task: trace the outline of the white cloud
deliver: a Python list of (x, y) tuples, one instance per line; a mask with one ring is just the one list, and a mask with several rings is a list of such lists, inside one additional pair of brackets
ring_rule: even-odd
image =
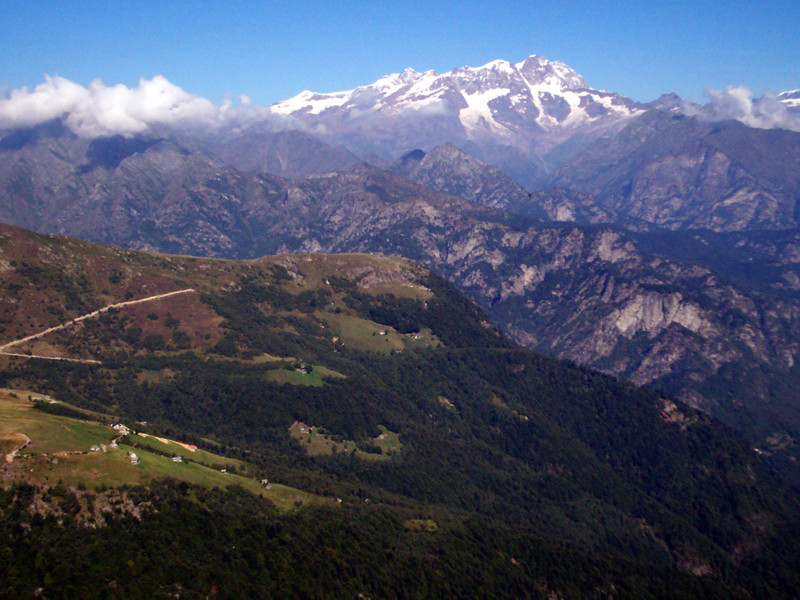
[(685, 107), (688, 114), (697, 114), (704, 118), (715, 121), (730, 119), (735, 119), (751, 127), (766, 129), (779, 128), (800, 131), (800, 114), (793, 112), (774, 94), (766, 94), (759, 98), (755, 98), (751, 90), (743, 86), (730, 86), (724, 90), (718, 90), (709, 88), (704, 91), (710, 102), (698, 109)]
[(67, 126), (78, 135), (91, 138), (116, 134), (131, 135), (145, 131), (152, 125), (165, 125), (183, 128), (207, 130), (222, 126), (241, 127), (256, 121), (274, 120), (264, 107), (253, 106), (247, 96), (240, 97), (240, 106), (234, 106), (228, 97), (219, 106), (202, 97), (188, 93), (161, 76), (156, 76), (149, 80), (141, 79), (136, 87), (130, 88), (123, 85), (107, 86), (100, 80), (95, 80), (85, 87), (59, 76), (47, 76), (44, 82), (33, 89), (23, 88), (0, 94), (0, 127), (31, 126), (57, 118), (63, 118)]

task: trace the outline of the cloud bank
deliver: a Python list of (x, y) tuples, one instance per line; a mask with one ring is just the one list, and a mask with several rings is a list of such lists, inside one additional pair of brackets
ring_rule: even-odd
[(223, 126), (243, 126), (249, 123), (268, 120), (272, 118), (267, 108), (253, 106), (247, 96), (240, 97), (240, 106), (235, 106), (229, 98), (217, 105), (202, 97), (188, 93), (161, 76), (150, 79), (141, 79), (136, 87), (130, 88), (123, 85), (107, 86), (100, 80), (94, 80), (86, 87), (59, 76), (47, 76), (44, 82), (33, 89), (23, 88), (4, 93), (0, 99), (0, 128), (32, 126), (57, 118), (63, 118), (66, 125), (79, 136), (92, 138), (117, 134), (128, 136), (147, 131), (151, 126), (164, 125), (185, 129), (211, 130)]
[(718, 90), (711, 88), (705, 89), (705, 95), (709, 99), (709, 103), (703, 106), (685, 104), (684, 109), (687, 114), (696, 115), (711, 121), (716, 121), (733, 119), (751, 127), (766, 129), (779, 128), (800, 131), (800, 112), (793, 110), (779, 99), (777, 94), (765, 94), (757, 99), (749, 88), (742, 86), (730, 86), (724, 90)]

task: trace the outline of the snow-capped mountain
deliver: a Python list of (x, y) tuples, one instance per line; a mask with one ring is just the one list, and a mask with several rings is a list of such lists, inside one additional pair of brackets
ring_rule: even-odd
[(791, 110), (800, 112), (800, 89), (796, 90), (788, 91), (779, 94), (778, 98), (781, 103)]
[(442, 74), (431, 71), (420, 73), (409, 68), (400, 73), (388, 75), (371, 84), (346, 91), (331, 93), (305, 92), (269, 107), (273, 114), (295, 119), (305, 128), (324, 138), (342, 143), (357, 153), (375, 152), (387, 158), (395, 157), (413, 148), (429, 149), (446, 141), (457, 143), (480, 157), (499, 164), (511, 172), (545, 170), (553, 158), (547, 155), (574, 136), (583, 143), (608, 128), (642, 112), (645, 108), (617, 94), (590, 88), (581, 76), (565, 64), (534, 55), (519, 63), (497, 60), (478, 68), (464, 67)]
[(290, 99), (274, 104), (270, 109), (276, 113), (311, 120), (326, 113), (358, 110), (363, 114), (386, 113), (392, 115), (406, 111), (455, 113), (466, 130), (471, 133), (489, 130), (499, 135), (514, 136), (520, 127), (545, 130), (580, 125), (609, 116), (629, 116), (639, 111), (633, 102), (614, 93), (590, 89), (582, 77), (563, 63), (550, 61), (540, 56), (532, 56), (517, 64), (498, 59), (478, 68), (462, 67), (441, 75), (431, 71), (419, 73), (408, 67), (401, 73), (388, 75), (371, 84), (347, 91), (324, 94), (305, 91)]

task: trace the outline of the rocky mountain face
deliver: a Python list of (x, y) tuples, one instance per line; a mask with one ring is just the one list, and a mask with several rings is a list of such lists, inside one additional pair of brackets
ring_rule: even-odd
[(661, 111), (651, 111), (631, 122), (616, 135), (596, 140), (590, 147), (562, 165), (547, 184), (590, 193), (604, 206), (618, 213), (645, 221), (664, 229), (708, 229), (718, 231), (737, 231), (753, 229), (786, 229), (798, 226), (798, 199), (800, 195), (800, 179), (797, 175), (800, 164), (800, 133), (779, 129), (755, 129), (735, 121), (711, 122)]
[(267, 173), (289, 178), (296, 178), (319, 173), (346, 169), (360, 161), (343, 147), (331, 147), (312, 135), (295, 130), (276, 132), (267, 132), (251, 131), (224, 138), (209, 138), (207, 142), (214, 154), (229, 164), (241, 170)]
[[(771, 435), (800, 436), (800, 413), (775, 393), (777, 381), (800, 386), (795, 367), (800, 331), (796, 285), (796, 239), (742, 238), (742, 265), (759, 255), (774, 268), (758, 287), (724, 273), (713, 261), (678, 262), (663, 250), (674, 244), (647, 232), (637, 238), (609, 228), (546, 224), (484, 204), (504, 205), (500, 191), (492, 201), (492, 190), (506, 189), (523, 204), (541, 198), (524, 195), (490, 168), (482, 168), (451, 146), (407, 156), (396, 167), (430, 185), (474, 198), (477, 202), (425, 188), (399, 175), (363, 164), (346, 171), (314, 175), (291, 182), (269, 175), (242, 171), (169, 137), (82, 140), (52, 125), (34, 131), (12, 133), (0, 139), (3, 173), (2, 220), (106, 242), (183, 254), (248, 258), (276, 252), (381, 252), (421, 260), (468, 292), (506, 332), (521, 344), (645, 384), (665, 388), (696, 406), (709, 410), (751, 434), (760, 443)], [(551, 191), (553, 210), (562, 210), (571, 193)], [(583, 196), (581, 210), (593, 207), (591, 196)]]
[(423, 186), (438, 192), (459, 196), (476, 203), (546, 222), (571, 222), (581, 224), (621, 224), (631, 229), (649, 229), (649, 225), (639, 220), (615, 213), (612, 209), (603, 206), (592, 196), (584, 192), (575, 192), (562, 188), (555, 188), (529, 193), (498, 167), (481, 162), (452, 144), (446, 142), (427, 153), (419, 149), (407, 153), (391, 165), (391, 170)]
[(762, 293), (783, 298), (800, 298), (800, 229), (778, 231), (713, 232), (709, 231), (657, 231), (635, 234), (638, 245), (648, 252), (672, 257), (685, 262), (701, 265), (718, 273), (744, 287)]
[(391, 170), (423, 186), (438, 192), (460, 196), (468, 200), (494, 208), (506, 209), (526, 204), (529, 196), (527, 192), (497, 167), (483, 163), (472, 157), (451, 143), (446, 143), (436, 147), (427, 153), (418, 149), (404, 155), (392, 164)]
[(726, 368), (769, 365), (770, 377), (786, 376), (794, 367), (800, 323), (800, 309), (795, 300), (775, 298), (733, 283), (708, 269), (645, 253), (629, 236), (611, 229), (537, 224), (406, 186), (384, 172), (364, 167), (350, 173), (308, 178), (288, 194), (296, 203), (293, 215), (305, 208), (317, 218), (302, 225), (299, 246), (285, 239), (275, 251), (365, 251), (404, 255), (422, 260), (449, 277), (489, 312), (493, 319), (521, 344), (612, 373), (639, 383), (668, 388), (693, 405), (721, 414), (747, 406), (774, 416), (761, 393), (746, 393), (734, 400), (720, 397), (702, 385)]
[[(474, 159), (497, 167), (523, 188), (543, 195), (531, 203), (497, 173), (481, 174), (486, 203), (540, 219), (613, 224), (632, 229), (708, 229), (719, 231), (792, 228), (798, 224), (795, 206), (800, 193), (800, 182), (796, 175), (800, 161), (800, 133), (782, 129), (758, 129), (733, 120), (721, 121), (724, 115), (713, 106), (692, 105), (671, 93), (643, 106), (611, 93), (590, 89), (581, 76), (565, 65), (533, 55), (519, 64), (498, 60), (478, 68), (467, 67), (446, 73), (405, 71), (349, 91), (324, 94), (305, 92), (270, 107), (272, 117), (283, 118), (335, 145), (342, 144), (358, 155), (372, 153), (385, 157), (403, 157), (416, 148), (433, 154), (414, 168), (418, 182), (448, 193), (468, 193), (477, 183), (463, 181), (468, 170), (473, 178), (481, 168), (461, 157), (457, 168), (453, 149), (432, 151), (443, 144), (454, 144)], [(797, 91), (780, 94), (773, 102), (785, 111), (797, 111)], [(487, 177), (496, 180), (494, 198), (487, 188)], [(457, 176), (463, 180), (457, 185), (445, 183)], [(566, 198), (567, 191), (585, 195)]]
[(199, 148), (172, 138), (152, 136), (129, 138), (120, 136), (90, 140), (78, 137), (56, 122), (28, 130), (11, 132), (0, 140), (0, 220), (44, 232), (65, 233), (90, 240), (142, 249), (157, 249), (170, 252), (193, 252), (213, 256), (234, 255), (251, 246), (251, 224), (241, 217), (248, 203), (261, 202), (285, 189), (283, 180), (237, 170)]
[(531, 56), (518, 64), (497, 60), (478, 68), (462, 67), (440, 75), (432, 71), (419, 73), (411, 69), (384, 77), (373, 83), (351, 90), (333, 93), (304, 92), (293, 98), (274, 104), (270, 109), (273, 115), (291, 118), (303, 128), (334, 144), (343, 144), (358, 155), (372, 152), (388, 157), (396, 157), (415, 148), (430, 149), (444, 142), (454, 143), (481, 159), (501, 167), (524, 185), (532, 184), (548, 169), (553, 160), (560, 160), (604, 131), (613, 128), (642, 111), (635, 102), (616, 94), (590, 88), (582, 77), (562, 63), (549, 61), (541, 56)]

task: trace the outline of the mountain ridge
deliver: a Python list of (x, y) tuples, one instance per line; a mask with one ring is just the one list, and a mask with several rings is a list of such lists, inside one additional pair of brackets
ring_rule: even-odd
[(307, 130), (329, 141), (336, 139), (358, 153), (374, 152), (392, 158), (415, 148), (429, 149), (444, 142), (469, 145), (469, 150), (479, 158), (498, 165), (524, 183), (529, 183), (547, 170), (546, 157), (552, 150), (574, 136), (592, 138), (642, 111), (638, 104), (616, 94), (589, 88), (583, 78), (566, 65), (533, 55), (516, 65), (499, 59), (477, 68), (462, 67), (440, 75), (430, 70), (422, 73), (407, 69), (399, 74), (388, 75), (371, 84), (347, 91), (328, 94), (304, 92), (293, 98), (273, 104), (269, 109), (272, 114), (291, 118)]
[(662, 229), (707, 229), (721, 231), (756, 229), (789, 229), (797, 226), (797, 211), (800, 186), (795, 175), (800, 159), (800, 133), (787, 130), (750, 128), (736, 121), (709, 122), (703, 119), (651, 110), (612, 136), (598, 140), (560, 166), (548, 180), (548, 185), (564, 187), (592, 194), (603, 206), (622, 214), (649, 222)]
[[(460, 67), (443, 74), (427, 71), (421, 74), (409, 68), (400, 73), (384, 76), (373, 83), (342, 92), (320, 93), (305, 91), (293, 98), (277, 102), (269, 107), (273, 113), (287, 115), (311, 114), (318, 115), (328, 110), (352, 105), (376, 111), (421, 110), (422, 106), (436, 105), (437, 100), (448, 98), (462, 107), (459, 119), (468, 130), (479, 125), (481, 115), (487, 127), (504, 127), (493, 116), (490, 107), (494, 100), (511, 94), (511, 90), (498, 87), (506, 84), (518, 93), (508, 99), (510, 104), (524, 104), (516, 112), (522, 117), (532, 118), (539, 127), (543, 128), (586, 121), (615, 112), (625, 116), (635, 115), (634, 102), (609, 92), (591, 89), (583, 78), (563, 63), (532, 54), (523, 61), (515, 64), (502, 60), (494, 60), (480, 67)], [(471, 102), (465, 98), (478, 95), (493, 96), (488, 99)], [(462, 103), (452, 97), (455, 89), (461, 94)], [(374, 91), (378, 98), (363, 99)]]

